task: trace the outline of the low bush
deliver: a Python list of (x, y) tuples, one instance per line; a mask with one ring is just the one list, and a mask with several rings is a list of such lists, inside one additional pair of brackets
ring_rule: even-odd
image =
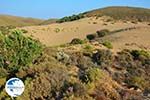
[(3, 69), (5, 68), (0, 68), (0, 78), (8, 77), (7, 76), (8, 74), (7, 70)]
[(85, 37), (89, 40), (92, 40), (96, 38), (98, 36), (95, 34), (89, 34)]
[(17, 28), (14, 26), (0, 26), (0, 30), (3, 34), (7, 34), (10, 33), (11, 30)]
[(90, 68), (88, 67), (93, 67), (94, 65), (91, 58), (89, 56), (85, 56), (84, 53), (79, 52), (75, 53), (70, 54), (71, 63), (69, 64), (77, 66), (80, 70), (84, 70)]
[(91, 45), (87, 45), (83, 48), (89, 51), (90, 50), (92, 50), (92, 46)]
[(133, 50), (130, 52), (131, 54), (134, 58), (134, 59), (138, 59), (142, 56), (146, 57), (150, 57), (150, 52), (142, 50)]
[(94, 66), (93, 62), (92, 61), (89, 57), (83, 56), (80, 57), (82, 58), (78, 58), (77, 63), (77, 67), (78, 67), (82, 70), (84, 70)]
[(115, 61), (116, 59), (117, 65), (118, 66), (119, 66), (123, 68), (132, 68), (134, 65), (134, 61), (132, 55), (128, 52), (130, 51), (124, 50), (120, 52), (118, 52), (118, 56), (117, 54)]
[(107, 29), (104, 29), (96, 32), (99, 37), (103, 37), (109, 34), (111, 32)]
[(84, 42), (84, 41), (78, 38), (74, 38), (71, 42), (70, 44), (83, 44)]
[(101, 66), (101, 68), (109, 67), (112, 63), (113, 57), (112, 52), (109, 50), (101, 50), (97, 51), (95, 54), (94, 52), (92, 59), (93, 57), (93, 62), (96, 63)]
[(40, 43), (39, 42), (27, 37), (23, 36), (22, 32), (17, 30), (16, 30), (11, 33), (12, 34), (6, 35), (0, 34), (0, 42), (1, 40), (0, 47), (1, 45), (0, 52), (1, 50), (0, 57), (0, 67), (5, 69), (11, 72), (15, 72), (19, 70), (21, 68), (27, 67), (30, 66), (35, 59), (39, 56), (40, 56), (40, 55), (42, 51), (42, 47)]
[(66, 71), (66, 67), (57, 63), (57, 64), (54, 62), (50, 62), (50, 64), (48, 61), (44, 62), (43, 62), (38, 65), (34, 65), (31, 67), (27, 69), (21, 70), (17, 73), (17, 77), (20, 77), (25, 79), (26, 80), (30, 78), (33, 80), (29, 82), (31, 83), (28, 83), (29, 87), (27, 88), (31, 91), (28, 91), (28, 93), (30, 96), (30, 98), (26, 98), (24, 93), (21, 97), (25, 97), (21, 99), (23, 100), (26, 99), (36, 100), (34, 99), (41, 99), (39, 100), (46, 99), (51, 100), (59, 98), (63, 95), (61, 94), (62, 86), (63, 88), (65, 82), (68, 81), (69, 75), (67, 69)]
[(86, 71), (81, 74), (80, 78), (82, 81), (82, 82), (87, 83), (91, 82), (89, 83), (94, 82), (98, 80), (99, 80), (100, 76), (101, 78), (101, 73), (102, 73), (100, 69), (95, 67), (96, 68), (90, 68), (86, 70)]
[(150, 86), (148, 80), (147, 80), (142, 77), (134, 76), (130, 78), (128, 82), (128, 86), (129, 84), (130, 86), (139, 88), (143, 90), (149, 87)]
[(62, 91), (64, 95), (64, 98), (68, 98), (68, 99), (72, 97), (73, 95), (74, 97), (72, 98), (76, 97), (81, 98), (81, 97), (86, 95), (87, 93), (85, 86), (85, 85), (80, 82), (74, 82), (76, 83), (69, 82), (65, 82), (64, 86), (62, 87)]
[(112, 49), (113, 47), (114, 46), (110, 43), (112, 42), (107, 41), (103, 41), (105, 42), (101, 43), (109, 49)]
[(22, 29), (20, 30), (24, 33), (28, 33), (28, 31), (24, 29)]
[(84, 16), (83, 14), (78, 14), (80, 15), (75, 15), (64, 17), (56, 21), (58, 23), (68, 22), (78, 20), (85, 17)]

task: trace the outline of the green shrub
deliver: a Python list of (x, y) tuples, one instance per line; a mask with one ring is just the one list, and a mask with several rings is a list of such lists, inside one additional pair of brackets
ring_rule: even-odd
[(28, 33), (28, 31), (24, 29), (22, 29), (20, 30), (24, 33)]
[(0, 31), (4, 34), (8, 34), (11, 30), (17, 28), (14, 26), (9, 25), (11, 26), (0, 26)]
[(69, 76), (68, 73), (68, 72), (65, 67), (57, 63), (53, 62), (45, 61), (47, 62), (43, 62), (38, 65), (34, 65), (27, 69), (19, 71), (17, 77), (21, 77), (19, 76), (22, 75), (22, 77), (27, 79), (30, 78), (33, 80), (29, 83), (28, 83), (30, 91), (28, 91), (30, 96), (30, 98), (25, 98), (26, 100), (30, 99), (34, 100), (39, 99), (41, 100), (45, 98), (48, 98), (48, 100), (52, 100), (58, 98), (59, 95), (61, 95), (61, 90), (64, 85), (65, 82), (68, 81)]
[(80, 69), (83, 70), (90, 68), (88, 67), (93, 67), (94, 65), (91, 59), (88, 57), (82, 55), (78, 57), (76, 66)]
[(33, 39), (23, 36), (22, 32), (18, 30), (16, 30), (11, 33), (12, 34), (6, 35), (0, 34), (0, 42), (1, 40), (0, 47), (1, 45), (0, 52), (1, 50), (0, 57), (0, 67), (3, 68), (8, 69), (6, 70), (12, 71), (14, 72), (19, 70), (20, 68), (27, 67), (39, 56), (40, 56), (41, 52), (42, 52), (42, 48), (41, 44), (37, 41), (34, 41)]
[(146, 57), (150, 57), (150, 52), (142, 50), (133, 50), (130, 52), (131, 54), (134, 58), (135, 59), (140, 59), (138, 58), (142, 56)]
[(7, 77), (8, 73), (7, 70), (6, 70), (2, 68), (0, 68), (0, 78), (2, 78)]
[(134, 61), (132, 56), (129, 51), (125, 50), (124, 50), (120, 52), (118, 52), (118, 54), (115, 60), (116, 60), (117, 64), (117, 66), (120, 66), (122, 68), (130, 68), (134, 67)]
[(104, 29), (96, 32), (99, 37), (103, 37), (110, 33), (111, 32), (107, 29)]
[(91, 45), (87, 45), (83, 48), (87, 50), (92, 50), (92, 46)]
[(85, 17), (84, 16), (83, 14), (78, 14), (80, 15), (75, 15), (64, 17), (58, 20), (57, 19), (57, 23), (60, 23), (73, 21), (78, 20)]
[(100, 79), (98, 78), (100, 78), (102, 73), (100, 69), (95, 67), (96, 68), (90, 68), (87, 70), (82, 74), (81, 73), (80, 79), (83, 80), (81, 81), (85, 83), (94, 82), (98, 80)]
[(94, 52), (92, 59), (93, 57), (93, 62), (96, 63), (101, 66), (101, 68), (109, 67), (112, 63), (113, 57), (112, 52), (109, 50), (101, 50), (97, 51), (95, 54)]
[(74, 38), (71, 42), (70, 44), (83, 44), (84, 42), (84, 41), (78, 38)]
[(150, 86), (147, 80), (146, 80), (142, 77), (134, 76), (136, 77), (132, 77), (129, 82), (131, 82), (129, 84), (133, 86), (137, 87), (143, 90), (149, 87)]
[(110, 43), (112, 42), (107, 41), (103, 41), (105, 42), (101, 43), (109, 49), (112, 49), (113, 47), (114, 46)]
[(72, 95), (77, 96), (75, 97), (81, 98), (81, 97), (86, 95), (87, 93), (85, 86), (85, 85), (80, 82), (74, 82), (76, 83), (69, 82), (65, 82), (65, 83), (62, 89), (63, 90), (64, 98), (71, 98)]
[(92, 40), (96, 38), (96, 34), (89, 34), (85, 37), (89, 40)]
[(70, 64), (78, 67), (79, 69), (84, 70), (90, 68), (88, 67), (93, 67), (94, 65), (91, 58), (90, 59), (90, 55), (92, 55), (93, 54), (88, 52), (88, 55), (87, 53), (85, 54), (84, 50), (83, 52), (79, 52), (71, 53), (70, 56), (71, 61)]

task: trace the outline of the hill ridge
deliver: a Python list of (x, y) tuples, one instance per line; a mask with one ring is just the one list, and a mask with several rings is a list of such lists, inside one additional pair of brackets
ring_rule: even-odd
[(119, 20), (117, 19), (129, 20), (144, 21), (150, 21), (150, 9), (148, 8), (135, 7), (121, 6), (111, 6), (109, 7), (101, 8), (89, 11), (88, 11), (84, 13), (83, 14), (88, 17), (95, 16), (97, 17), (102, 16), (109, 16), (113, 18)]
[(0, 26), (10, 26), (8, 25), (17, 26), (24, 26), (37, 25), (44, 21), (45, 20), (35, 18), (27, 17), (23, 17), (11, 15), (4, 14), (0, 14)]

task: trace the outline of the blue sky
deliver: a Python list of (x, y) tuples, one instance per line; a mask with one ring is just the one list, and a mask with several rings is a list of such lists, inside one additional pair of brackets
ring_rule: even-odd
[(94, 9), (110, 6), (132, 6), (139, 7), (150, 8), (150, 0), (1, 0), (0, 3), (0, 14), (6, 14), (19, 16), (28, 17), (40, 18), (44, 19), (53, 18), (60, 18), (64, 16), (75, 14), (82, 12), (83, 12)]

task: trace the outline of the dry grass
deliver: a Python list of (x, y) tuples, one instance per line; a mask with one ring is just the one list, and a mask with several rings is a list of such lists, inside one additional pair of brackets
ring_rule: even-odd
[[(72, 39), (77, 38), (81, 39), (85, 39), (87, 34), (95, 33), (97, 30), (108, 29), (111, 31), (133, 27), (141, 27), (136, 29), (123, 32), (119, 32), (112, 35), (106, 36), (108, 38), (105, 38), (111, 41), (114, 48), (113, 49), (114, 51), (118, 51), (118, 50), (132, 47), (133, 49), (142, 48), (149, 49), (150, 39), (149, 41), (150, 36), (149, 32), (150, 30), (148, 25), (146, 24), (148, 23), (140, 23), (134, 24), (130, 22), (125, 23), (122, 21), (115, 21), (114, 25), (113, 23), (112, 25), (111, 22), (104, 22), (106, 20), (110, 18), (108, 17), (102, 17), (98, 18), (93, 17), (89, 18), (85, 18), (80, 20), (58, 24), (53, 24), (49, 25), (39, 26), (23, 27), (23, 29), (27, 30), (29, 33), (26, 35), (31, 35), (35, 38), (40, 40), (41, 42), (47, 46), (54, 46), (63, 44), (71, 42)], [(97, 22), (97, 24), (89, 24), (89, 22)], [(59, 29), (59, 32), (56, 32), (56, 29)], [(107, 23), (107, 26), (103, 24), (106, 23)], [(133, 45), (136, 44), (138, 45)], [(130, 45), (132, 46), (129, 46)]]
[(0, 26), (6, 26), (10, 25), (15, 26), (28, 26), (40, 24), (40, 23), (44, 21), (40, 19), (28, 18), (26, 18), (14, 16), (6, 15), (0, 15)]
[[(120, 19), (123, 20), (138, 21), (150, 21), (150, 17), (149, 19), (150, 13), (150, 9), (139, 8), (135, 7), (123, 7), (115, 6), (113, 7), (108, 7), (100, 9), (93, 10), (85, 13), (86, 16), (98, 16), (96, 17), (103, 16), (109, 16), (115, 19), (120, 20)], [(109, 19), (108, 21), (110, 21)]]

